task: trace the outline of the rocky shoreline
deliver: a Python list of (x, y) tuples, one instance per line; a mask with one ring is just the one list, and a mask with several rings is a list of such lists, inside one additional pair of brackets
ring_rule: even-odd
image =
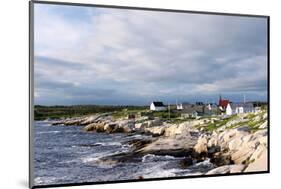
[(126, 153), (117, 154), (101, 158), (99, 162), (109, 164), (116, 164), (126, 161), (132, 161), (136, 158), (144, 156), (148, 154), (161, 155), (168, 155), (178, 157), (183, 157), (180, 165), (183, 169), (208, 159), (216, 166), (213, 169), (201, 174), (211, 175), (212, 174), (219, 174), (249, 172), (267, 171), (268, 130), (267, 113), (265, 110), (257, 113), (247, 113), (236, 115), (230, 117), (218, 116), (185, 121), (175, 124), (168, 121), (163, 121), (157, 117), (152, 119), (145, 116), (132, 119), (122, 118), (116, 119), (109, 113), (99, 114), (88, 116), (58, 120), (53, 122), (53, 125), (59, 125), (66, 126), (73, 125), (82, 126), (83, 131), (90, 132), (125, 133), (151, 135), (150, 139), (135, 139), (127, 142), (131, 147), (131, 151)]

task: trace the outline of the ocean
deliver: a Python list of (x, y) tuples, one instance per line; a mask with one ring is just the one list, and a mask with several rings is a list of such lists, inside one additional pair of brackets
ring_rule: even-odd
[(181, 168), (180, 161), (185, 157), (161, 156), (157, 156), (152, 154), (148, 154), (133, 161), (117, 163), (118, 164), (101, 163), (98, 159), (111, 155), (130, 151), (130, 146), (125, 142), (131, 140), (151, 136), (136, 135), (120, 133), (108, 134), (104, 133), (88, 132), (83, 131), (81, 126), (51, 126), (51, 122), (47, 121), (35, 121), (34, 152), (34, 181), (35, 185), (65, 184), (89, 182), (97, 182), (127, 180), (133, 180), (141, 178), (155, 178), (172, 177), (194, 175), (201, 174), (214, 167), (208, 160), (196, 164), (187, 168)]

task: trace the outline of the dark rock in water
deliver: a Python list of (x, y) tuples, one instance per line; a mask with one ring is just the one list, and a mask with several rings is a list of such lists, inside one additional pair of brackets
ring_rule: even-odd
[(64, 123), (64, 121), (63, 121), (59, 120), (61, 121), (56, 121), (51, 124), (52, 125), (63, 125)]
[(164, 135), (165, 131), (164, 133), (164, 129), (163, 132), (159, 133), (149, 133), (149, 132), (147, 133), (152, 135), (152, 137), (158, 137)]
[(185, 149), (179, 148), (181, 149), (166, 149), (156, 150), (146, 151), (144, 152), (140, 150), (139, 152), (138, 150), (138, 153), (143, 154), (151, 154), (163, 156), (167, 155), (177, 157), (183, 157), (190, 156), (192, 152), (192, 149)]
[(148, 144), (149, 144), (154, 140), (142, 139), (135, 139), (127, 142), (128, 144), (133, 146), (134, 148), (134, 150), (140, 149), (144, 147)]
[(105, 162), (114, 162), (115, 164), (125, 162), (136, 162), (140, 161), (141, 157), (141, 156), (136, 153), (132, 152), (123, 152), (125, 153), (121, 153), (108, 156), (102, 158), (98, 161)]
[(99, 165), (106, 166), (116, 166), (119, 162), (117, 160), (107, 159), (99, 159), (101, 160), (96, 160), (91, 163), (95, 164), (98, 163)]
[(231, 156), (228, 154), (223, 154), (220, 152), (219, 152), (215, 154), (214, 155), (210, 160), (210, 162), (218, 166), (229, 165), (235, 163), (231, 160)]
[(209, 156), (215, 154), (213, 153), (220, 152), (221, 151), (221, 147), (219, 146), (210, 146), (212, 147), (208, 147), (208, 154)]
[(208, 156), (209, 155), (205, 152), (198, 153), (194, 151), (191, 152), (191, 157), (198, 160), (199, 162), (200, 160), (200, 162), (205, 160)]
[(183, 168), (185, 168), (189, 166), (193, 165), (193, 159), (191, 157), (188, 157), (184, 158), (184, 159), (180, 161), (180, 166)]
[(111, 131), (113, 132), (111, 133), (124, 133), (125, 132), (123, 127), (117, 127)]

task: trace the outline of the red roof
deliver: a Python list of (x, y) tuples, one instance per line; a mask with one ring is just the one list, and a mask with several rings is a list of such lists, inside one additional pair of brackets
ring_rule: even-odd
[(219, 106), (223, 107), (221, 108), (226, 108), (229, 102), (229, 100), (225, 100), (221, 99), (219, 102)]

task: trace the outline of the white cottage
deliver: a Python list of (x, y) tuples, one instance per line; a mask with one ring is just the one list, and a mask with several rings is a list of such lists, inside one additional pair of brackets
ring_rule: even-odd
[(183, 108), (182, 102), (181, 104), (177, 104), (176, 106), (177, 110), (182, 110)]
[(226, 115), (240, 114), (243, 113), (252, 113), (250, 112), (254, 113), (255, 111), (255, 109), (252, 103), (228, 103), (227, 107), (226, 108)]
[(152, 102), (150, 106), (150, 110), (155, 111), (163, 111), (167, 109), (164, 105), (163, 102)]

